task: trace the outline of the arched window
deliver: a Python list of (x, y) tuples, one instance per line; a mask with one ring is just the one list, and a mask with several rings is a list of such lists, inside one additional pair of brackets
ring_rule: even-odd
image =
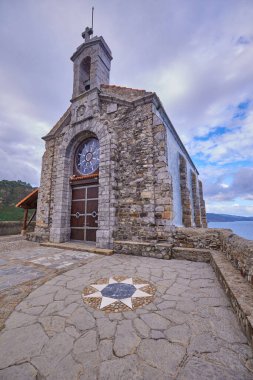
[(90, 89), (90, 75), (91, 63), (91, 59), (88, 55), (82, 62), (80, 66), (79, 88), (81, 94), (82, 93)]

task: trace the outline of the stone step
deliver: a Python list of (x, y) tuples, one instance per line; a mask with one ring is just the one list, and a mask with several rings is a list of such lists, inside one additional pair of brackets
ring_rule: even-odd
[(186, 260), (201, 262), (210, 262), (210, 250), (205, 249), (180, 247), (172, 247), (172, 254), (171, 258), (173, 259)]
[(113, 254), (113, 250), (109, 249), (96, 248), (98, 247), (91, 245), (90, 245), (83, 243), (70, 242), (58, 243), (44, 242), (39, 245), (46, 247), (58, 248), (61, 249), (78, 251), (83, 252), (89, 252), (109, 256)]

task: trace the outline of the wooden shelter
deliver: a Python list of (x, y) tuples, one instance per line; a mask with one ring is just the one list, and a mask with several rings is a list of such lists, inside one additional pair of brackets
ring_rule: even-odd
[[(25, 234), (27, 230), (27, 229), (34, 218), (36, 214), (37, 209), (38, 191), (39, 189), (37, 188), (30, 193), (19, 202), (16, 205), (16, 207), (22, 208), (24, 209), (24, 213), (23, 224), (21, 234)], [(34, 211), (28, 222), (28, 211), (31, 209), (35, 210)]]

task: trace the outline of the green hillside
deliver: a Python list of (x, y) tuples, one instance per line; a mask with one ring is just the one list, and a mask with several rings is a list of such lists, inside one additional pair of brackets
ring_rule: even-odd
[(0, 221), (15, 221), (23, 219), (23, 209), (14, 207), (16, 204), (33, 190), (33, 187), (28, 183), (22, 182), (21, 180), (15, 181), (2, 180), (0, 183)]

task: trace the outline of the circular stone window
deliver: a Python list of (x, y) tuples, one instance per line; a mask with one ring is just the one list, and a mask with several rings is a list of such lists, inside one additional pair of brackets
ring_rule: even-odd
[(149, 282), (139, 278), (126, 277), (120, 276), (113, 276), (113, 277), (101, 279), (83, 289), (82, 296), (84, 303), (96, 309), (111, 312), (119, 312), (126, 311), (130, 309), (132, 310), (145, 305), (153, 301), (156, 290), (155, 286)]
[(99, 165), (100, 148), (98, 139), (92, 137), (87, 139), (80, 144), (76, 152), (75, 159), (75, 163), (76, 169), (80, 174), (84, 175), (88, 175), (93, 173), (98, 169)]

